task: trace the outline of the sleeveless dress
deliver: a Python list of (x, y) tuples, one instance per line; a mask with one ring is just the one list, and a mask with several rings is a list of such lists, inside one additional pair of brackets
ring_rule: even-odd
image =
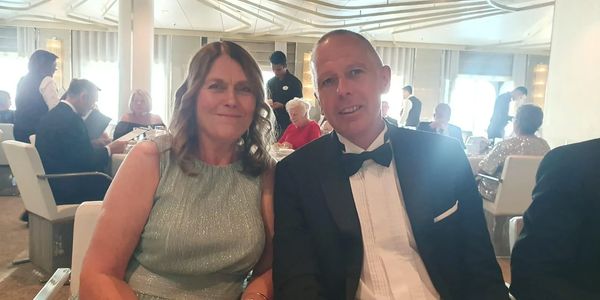
[(264, 227), (261, 212), (261, 177), (251, 177), (241, 173), (242, 166), (240, 161), (226, 166), (215, 166), (206, 164), (199, 160), (194, 162), (194, 170), (200, 174), (195, 177), (184, 174), (171, 155), (169, 134), (153, 139), (161, 152), (160, 163), (160, 179), (154, 198), (154, 204), (141, 236), (139, 243), (128, 265), (125, 279), (140, 299), (239, 299), (245, 279), (262, 254), (265, 243)]

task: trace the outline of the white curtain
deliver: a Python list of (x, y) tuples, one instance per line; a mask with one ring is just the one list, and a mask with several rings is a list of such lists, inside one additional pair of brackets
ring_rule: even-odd
[(38, 33), (37, 29), (28, 27), (17, 27), (17, 48), (18, 56), (23, 57), (28, 57), (34, 52), (37, 47), (38, 39)]
[(449, 103), (455, 81), (458, 75), (459, 71), (459, 51), (455, 50), (444, 50), (442, 56), (442, 68), (441, 72), (442, 76), (442, 84), (440, 94), (442, 97), (444, 103)]
[(82, 74), (82, 70), (88, 62), (92, 61), (97, 62), (112, 62), (116, 63), (118, 60), (118, 38), (116, 32), (83, 31), (74, 31), (72, 33), (72, 60), (73, 78), (79, 78)]
[(152, 88), (151, 95), (153, 99), (153, 112), (160, 115), (165, 123), (168, 124), (171, 118), (174, 105), (174, 93), (171, 85), (172, 69), (172, 59), (173, 37), (172, 35), (155, 35), (154, 40), (154, 64), (152, 70)]
[(384, 64), (390, 66), (392, 71), (392, 74), (397, 76), (403, 80), (402, 85), (412, 85), (413, 73), (414, 69), (415, 57), (415, 48), (385, 47), (376, 47), (376, 50), (380, 56)]
[(416, 52), (414, 48), (386, 47), (376, 47), (376, 50), (380, 56), (384, 64), (390, 66), (392, 74), (390, 87), (388, 93), (382, 96), (382, 100), (389, 102), (389, 108), (388, 115), (394, 118), (399, 118), (401, 109), (401, 101), (403, 97), (402, 88), (407, 85), (412, 85)]

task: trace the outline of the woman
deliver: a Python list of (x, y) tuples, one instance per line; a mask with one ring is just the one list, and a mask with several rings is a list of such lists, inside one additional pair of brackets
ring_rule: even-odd
[[(507, 156), (514, 155), (544, 156), (550, 149), (548, 143), (543, 139), (536, 136), (536, 132), (542, 124), (543, 120), (543, 112), (540, 107), (530, 104), (526, 104), (519, 107), (515, 116), (514, 129), (515, 137), (503, 141), (497, 144), (479, 164), (479, 173), (487, 174), (494, 177), (498, 177), (502, 174), (503, 165)], [(480, 193), (485, 200), (494, 201), (499, 183), (482, 177), (478, 187)]]
[(273, 223), (272, 200), (272, 161), (266, 148), (271, 134), (270, 109), (265, 102), (260, 68), (249, 53), (233, 42), (214, 42), (202, 48), (191, 61), (187, 80), (187, 90), (177, 102), (170, 135), (161, 135), (154, 140), (138, 143), (128, 155), (118, 172), (104, 200), (103, 209), (82, 268), (80, 296), (85, 299), (136, 299), (188, 298), (199, 299), (240, 299), (244, 279), (252, 269), (253, 277), (241, 299), (267, 299), (272, 297), (271, 271)]
[(53, 53), (43, 50), (36, 50), (31, 56), (28, 65), (28, 73), (20, 79), (17, 88), (15, 100), (16, 109), (15, 113), (14, 134), (15, 139), (22, 142), (29, 143), (29, 136), (34, 134), (38, 126), (40, 119), (51, 109), (58, 104), (59, 98), (56, 84), (52, 78), (57, 66), (56, 61), (58, 57)]
[(320, 137), (321, 133), (319, 125), (308, 118), (308, 112), (310, 109), (310, 104), (302, 99), (298, 98), (294, 98), (286, 103), (286, 109), (290, 117), (292, 123), (287, 128), (282, 135), (278, 142), (279, 148), (297, 149), (310, 142)]
[(149, 127), (164, 126), (162, 119), (158, 115), (150, 113), (152, 109), (152, 103), (150, 95), (145, 91), (138, 89), (131, 94), (129, 105), (130, 112), (122, 116), (121, 120), (116, 125), (113, 135), (113, 139), (115, 140), (124, 135), (130, 132), (137, 127)]

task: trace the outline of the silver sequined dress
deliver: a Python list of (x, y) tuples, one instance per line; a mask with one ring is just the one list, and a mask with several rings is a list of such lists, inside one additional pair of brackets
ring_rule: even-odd
[[(503, 169), (503, 165), (507, 156), (514, 155), (543, 156), (551, 149), (544, 139), (534, 136), (518, 136), (503, 141), (497, 144), (479, 164), (479, 171), (498, 178), (501, 174)], [(479, 183), (478, 189), (480, 193), (485, 200), (494, 201), (498, 186), (497, 182), (483, 178)]]
[(242, 292), (243, 281), (261, 256), (265, 241), (265, 236), (260, 207), (260, 177), (250, 177), (240, 173), (242, 167), (240, 161), (227, 166), (212, 166), (197, 160), (194, 167), (200, 175), (196, 177), (185, 175), (170, 155), (168, 135), (155, 140), (162, 153), (160, 160), (160, 180), (155, 194), (153, 206), (137, 247), (128, 266), (125, 279), (140, 299), (238, 299)]

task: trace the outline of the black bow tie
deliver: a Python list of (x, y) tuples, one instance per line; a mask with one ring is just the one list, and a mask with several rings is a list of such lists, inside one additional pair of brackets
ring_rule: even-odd
[(365, 151), (359, 154), (353, 153), (346, 153), (342, 154), (342, 160), (345, 171), (348, 176), (352, 176), (361, 168), (364, 161), (370, 159), (383, 166), (389, 167), (392, 159), (392, 150), (389, 142), (387, 142), (372, 151)]

